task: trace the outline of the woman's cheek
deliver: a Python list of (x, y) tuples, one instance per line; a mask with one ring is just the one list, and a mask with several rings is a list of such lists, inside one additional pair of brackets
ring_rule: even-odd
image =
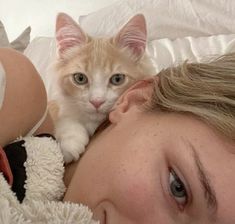
[(156, 194), (156, 184), (151, 176), (151, 173), (147, 173), (143, 170), (139, 170), (139, 168), (131, 171), (130, 166), (129, 169), (119, 171), (121, 172), (115, 176), (114, 175), (115, 180), (113, 181), (114, 195), (114, 200), (118, 210), (124, 215), (132, 220), (136, 220), (136, 223), (141, 223), (140, 220), (146, 220), (146, 216), (150, 217), (152, 213), (153, 215), (156, 208), (156, 204), (157, 206), (156, 199), (157, 195)]

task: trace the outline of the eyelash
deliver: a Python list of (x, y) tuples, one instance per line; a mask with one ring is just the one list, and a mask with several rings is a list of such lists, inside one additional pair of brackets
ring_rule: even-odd
[[(190, 198), (190, 192), (187, 187), (187, 185), (183, 182), (172, 168), (169, 168), (168, 184), (168, 188), (170, 196), (174, 201), (179, 209), (179, 210), (183, 211), (188, 204), (189, 204)], [(181, 196), (175, 196), (172, 191), (174, 190), (172, 185), (175, 181), (175, 183), (177, 188), (177, 184), (180, 191), (181, 189), (183, 194), (185, 194), (185, 200), (183, 200)], [(178, 198), (178, 202), (177, 200), (176, 198)], [(181, 192), (179, 192), (180, 193), (181, 195)]]

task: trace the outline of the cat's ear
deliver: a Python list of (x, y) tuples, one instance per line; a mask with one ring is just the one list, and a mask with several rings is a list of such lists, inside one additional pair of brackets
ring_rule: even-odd
[(126, 25), (119, 31), (115, 38), (115, 42), (121, 47), (128, 47), (137, 59), (141, 58), (145, 51), (147, 38), (147, 31), (145, 17), (141, 14), (137, 14), (128, 21)]
[(80, 27), (71, 17), (64, 13), (60, 13), (57, 15), (56, 24), (56, 35), (57, 47), (59, 55), (60, 57), (67, 50), (72, 47), (81, 45), (82, 44), (86, 43), (87, 39), (87, 36)]

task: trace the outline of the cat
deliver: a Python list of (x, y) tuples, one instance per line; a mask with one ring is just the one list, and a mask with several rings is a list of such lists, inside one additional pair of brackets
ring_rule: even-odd
[(154, 74), (155, 70), (150, 59), (145, 52), (147, 35), (145, 18), (142, 14), (137, 14), (126, 23), (115, 36), (106, 38), (98, 38), (92, 37), (85, 33), (81, 28), (71, 17), (64, 13), (59, 13), (56, 20), (56, 32), (57, 56), (53, 66), (55, 82), (53, 82), (58, 91), (57, 98), (52, 103), (52, 116), (55, 121), (55, 136), (59, 143), (66, 163), (79, 159), (80, 154), (84, 152), (86, 146), (89, 140), (89, 137), (93, 135), (96, 129), (106, 117), (113, 105), (116, 99), (132, 84), (138, 80)]

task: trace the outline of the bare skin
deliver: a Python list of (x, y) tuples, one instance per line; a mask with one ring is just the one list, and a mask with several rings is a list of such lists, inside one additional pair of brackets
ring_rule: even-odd
[[(0, 48), (0, 60), (6, 73), (6, 88), (5, 95), (2, 107), (0, 111), (0, 145), (3, 146), (20, 136), (26, 135), (37, 122), (41, 119), (45, 112), (47, 105), (47, 98), (45, 89), (42, 81), (38, 73), (30, 61), (26, 57), (19, 53), (13, 50), (5, 48)], [(41, 126), (36, 132), (35, 134), (46, 132), (49, 133), (53, 133), (53, 124), (49, 115), (47, 115), (46, 119)]]
[(109, 117), (111, 124), (91, 141), (84, 155), (77, 166), (73, 165), (67, 170), (72, 180), (67, 182), (68, 186), (64, 201), (78, 202), (88, 205), (92, 210), (96, 219), (101, 221), (101, 224), (155, 224), (210, 224), (214, 223), (229, 224), (235, 223), (234, 207), (235, 195), (233, 187), (235, 183), (234, 171), (235, 167), (235, 143), (218, 133), (211, 127), (193, 116), (174, 113), (144, 112), (140, 109), (142, 104), (150, 98), (146, 92), (151, 92), (151, 84), (148, 88), (140, 82), (128, 90), (125, 94), (120, 97), (119, 101)]

